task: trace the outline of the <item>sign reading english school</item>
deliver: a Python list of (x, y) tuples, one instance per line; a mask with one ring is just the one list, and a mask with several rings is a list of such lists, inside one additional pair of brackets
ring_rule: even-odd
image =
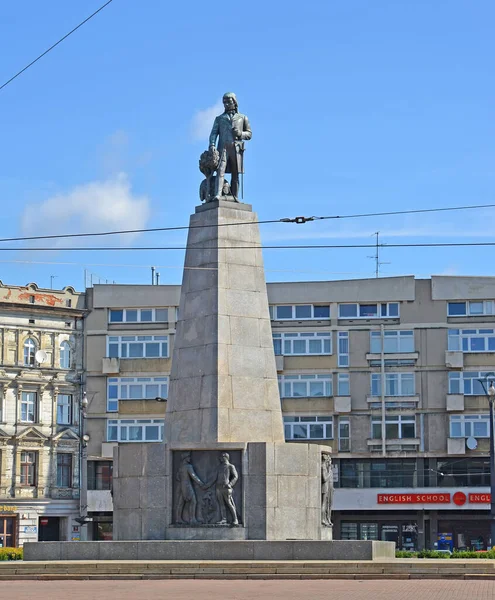
[(491, 498), (490, 494), (482, 493), (469, 493), (467, 497), (465, 493), (461, 492), (457, 492), (452, 495), (449, 493), (441, 493), (389, 494), (378, 493), (377, 498), (377, 504), (449, 504), (452, 502), (460, 507), (467, 502), (475, 504), (491, 503)]
[(378, 504), (445, 504), (451, 503), (451, 497), (450, 493), (429, 493), (425, 494), (378, 494), (377, 499)]

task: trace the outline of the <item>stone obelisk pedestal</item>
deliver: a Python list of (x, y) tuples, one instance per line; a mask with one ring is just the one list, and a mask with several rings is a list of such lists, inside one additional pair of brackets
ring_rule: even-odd
[(114, 539), (123, 540), (244, 540), (331, 539), (331, 527), (321, 526), (321, 475), (322, 453), (329, 450), (318, 445), (285, 443), (257, 216), (247, 204), (220, 201), (198, 206), (190, 221), (178, 321), (173, 350), (170, 389), (165, 420), (165, 444), (120, 444), (115, 454), (114, 481)]

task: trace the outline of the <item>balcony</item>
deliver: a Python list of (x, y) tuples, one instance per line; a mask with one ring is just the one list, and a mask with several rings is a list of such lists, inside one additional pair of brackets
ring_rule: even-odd
[(79, 489), (71, 488), (52, 488), (50, 492), (51, 499), (79, 499), (80, 494), (79, 493)]
[(120, 370), (120, 358), (115, 358), (103, 357), (102, 360), (102, 373), (105, 374), (111, 375), (115, 374), (119, 374)]
[(88, 512), (113, 512), (113, 502), (111, 492), (110, 490), (87, 490), (87, 498)]
[(445, 363), (447, 368), (455, 370), (462, 370), (464, 366), (464, 356), (462, 352), (458, 351), (445, 351)]
[[(390, 408), (394, 408), (394, 405), (400, 404), (403, 409), (404, 405), (412, 408), (416, 407), (420, 399), (419, 395), (413, 395), (411, 396), (385, 396), (385, 401), (386, 407)], [(368, 405), (375, 404), (381, 404), (381, 396), (367, 396), (366, 399)]]
[(118, 442), (102, 442), (102, 446), (101, 455), (104, 458), (108, 458), (113, 459), (113, 454), (114, 448), (118, 446)]
[[(386, 445), (386, 449), (390, 451), (395, 450), (401, 451), (404, 450), (415, 450), (420, 444), (420, 438), (399, 438), (395, 439), (391, 438), (386, 440), (385, 445)], [(367, 444), (372, 451), (381, 450), (382, 446), (382, 439), (368, 439)]]
[(446, 411), (464, 411), (465, 406), (464, 399), (464, 394), (446, 394)]
[[(412, 352), (408, 353), (385, 353), (384, 358), (385, 362), (389, 360), (398, 361), (405, 361), (416, 362), (419, 357), (419, 352)], [(381, 353), (366, 353), (366, 361), (381, 361)]]
[(447, 438), (447, 454), (452, 455), (462, 455), (466, 454), (466, 442), (465, 438)]
[(339, 414), (342, 413), (351, 413), (351, 396), (334, 396), (334, 412)]
[(277, 372), (282, 372), (284, 369), (284, 356), (282, 355), (275, 355), (276, 368)]

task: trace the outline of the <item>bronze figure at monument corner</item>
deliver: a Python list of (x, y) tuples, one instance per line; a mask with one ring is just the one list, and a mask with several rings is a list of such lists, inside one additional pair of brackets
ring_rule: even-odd
[[(201, 154), (199, 168), (206, 178), (200, 185), (200, 200), (208, 202), (218, 200), (228, 200), (237, 202), (239, 197), (239, 187), (242, 195), (242, 183), (240, 179), (244, 173), (244, 154), (245, 146), (244, 142), (251, 139), (252, 133), (249, 121), (247, 116), (238, 112), (238, 105), (235, 93), (229, 92), (223, 95), (224, 112), (215, 119), (209, 139), (209, 149)], [(230, 184), (225, 179), (225, 174), (231, 174)]]

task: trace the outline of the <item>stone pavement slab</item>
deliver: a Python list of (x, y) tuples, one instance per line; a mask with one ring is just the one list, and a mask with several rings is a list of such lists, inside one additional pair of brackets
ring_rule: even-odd
[(341, 600), (416, 600), (423, 597), (429, 600), (464, 600), (469, 597), (478, 600), (493, 600), (495, 596), (495, 581), (451, 581), (447, 580), (409, 581), (367, 581), (307, 580), (253, 581), (245, 580), (237, 581), (185, 580), (167, 580), (165, 581), (60, 581), (56, 582), (42, 581), (6, 581), (1, 584), (2, 597), (12, 600), (54, 600), (70, 598), (72, 600), (117, 600), (155, 600), (165, 598), (176, 600), (217, 600), (221, 598), (228, 600), (299, 600), (304, 597), (313, 600), (328, 600), (335, 597)]

